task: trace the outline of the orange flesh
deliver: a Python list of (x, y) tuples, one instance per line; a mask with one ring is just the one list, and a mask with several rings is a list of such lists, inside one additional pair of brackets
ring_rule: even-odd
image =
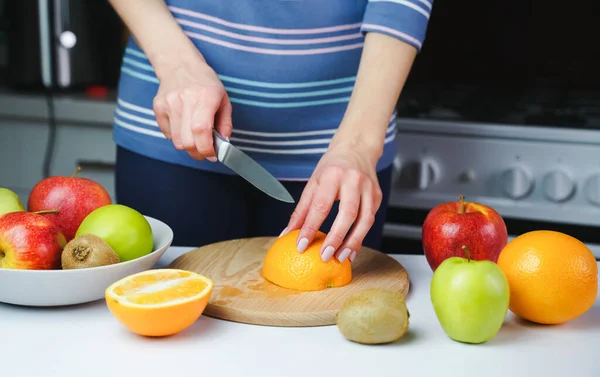
[(126, 301), (132, 303), (142, 305), (147, 305), (166, 304), (179, 301), (196, 296), (207, 287), (207, 283), (203, 280), (199, 279), (184, 271), (169, 271), (152, 274), (136, 276), (115, 287), (112, 292)]

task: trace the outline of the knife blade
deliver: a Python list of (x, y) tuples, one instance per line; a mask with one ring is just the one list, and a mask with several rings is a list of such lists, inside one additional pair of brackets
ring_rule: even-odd
[(233, 145), (223, 137), (213, 128), (214, 146), (218, 161), (222, 163), (260, 190), (274, 198), (287, 203), (294, 203), (294, 200), (286, 188), (264, 168), (249, 156)]

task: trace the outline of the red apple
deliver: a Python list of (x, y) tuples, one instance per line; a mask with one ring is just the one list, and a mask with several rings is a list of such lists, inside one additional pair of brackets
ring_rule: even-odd
[(62, 251), (66, 244), (66, 240), (59, 228), (55, 223), (41, 214), (30, 212), (13, 212), (0, 216), (0, 268), (35, 270), (59, 269), (61, 264), (61, 257)]
[(424, 253), (433, 272), (445, 260), (450, 257), (456, 256), (460, 257), (464, 255), (462, 248), (463, 244), (469, 249), (472, 260), (488, 260), (496, 263), (500, 253), (508, 241), (507, 229), (504, 221), (500, 214), (492, 208), (483, 204), (464, 201), (464, 197), (461, 195), (458, 202), (449, 202), (438, 205), (430, 211), (424, 221), (422, 228), (422, 241)]
[(111, 200), (110, 196), (103, 186), (93, 180), (76, 176), (80, 170), (79, 166), (72, 176), (55, 176), (44, 179), (37, 183), (30, 194), (28, 202), (28, 210), (32, 212), (55, 209), (59, 212), (45, 215), (57, 224), (68, 241), (73, 239), (80, 224), (87, 215), (96, 209), (105, 205), (111, 204)]

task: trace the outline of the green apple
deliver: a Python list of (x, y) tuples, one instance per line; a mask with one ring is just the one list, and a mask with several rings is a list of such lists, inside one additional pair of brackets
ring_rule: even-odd
[(85, 234), (93, 234), (101, 238), (108, 243), (119, 257), (121, 262), (132, 260), (148, 254), (153, 251), (153, 236), (151, 226), (143, 215), (137, 211), (124, 205), (118, 204), (111, 204), (97, 208), (85, 217), (77, 230), (75, 237)]
[(502, 326), (508, 310), (510, 294), (508, 279), (496, 263), (488, 260), (475, 261), (470, 259), (467, 248), (463, 246), (467, 258), (457, 257), (451, 257), (442, 262), (433, 274), (430, 287), (430, 296), (436, 316), (446, 334), (452, 339), (459, 342), (477, 344), (489, 341), (497, 334)]
[(16, 193), (6, 188), (0, 188), (0, 216), (7, 213), (14, 212), (21, 212), (25, 211), (25, 209)]

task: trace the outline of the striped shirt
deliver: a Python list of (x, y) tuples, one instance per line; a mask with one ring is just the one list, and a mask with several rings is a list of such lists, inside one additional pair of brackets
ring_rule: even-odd
[[(320, 158), (327, 148), (343, 117), (353, 89), (366, 32), (383, 33), (405, 41), (420, 50), (423, 43), (432, 6), (431, 0), (166, 0), (171, 13), (223, 82), (233, 107), (233, 129), (231, 142), (252, 157), (276, 177), (283, 180), (305, 180), (309, 178)], [(195, 168), (224, 173), (233, 173), (221, 164), (194, 160), (184, 151), (178, 151), (159, 129), (151, 107), (159, 82), (146, 56), (131, 37), (123, 56), (114, 123), (114, 140), (117, 145), (148, 157)], [(396, 154), (395, 131), (395, 114), (391, 114), (384, 143), (383, 153), (377, 165), (378, 170), (390, 166)]]

